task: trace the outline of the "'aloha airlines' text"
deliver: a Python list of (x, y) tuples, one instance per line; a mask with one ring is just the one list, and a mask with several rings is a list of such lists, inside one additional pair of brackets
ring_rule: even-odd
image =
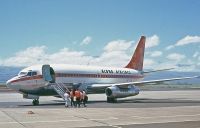
[(113, 73), (120, 74), (131, 74), (131, 72), (126, 70), (106, 70), (102, 69), (101, 71), (102, 73), (106, 73), (113, 74)]

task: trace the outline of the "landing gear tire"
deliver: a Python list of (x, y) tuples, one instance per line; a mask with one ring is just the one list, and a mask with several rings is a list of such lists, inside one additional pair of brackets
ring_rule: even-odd
[(110, 103), (116, 103), (117, 102), (116, 98), (111, 97), (107, 97), (107, 102)]
[(39, 99), (34, 99), (32, 102), (33, 105), (35, 106), (39, 105)]

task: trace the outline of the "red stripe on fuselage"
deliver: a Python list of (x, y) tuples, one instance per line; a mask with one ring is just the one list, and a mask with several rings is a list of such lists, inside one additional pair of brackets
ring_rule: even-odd
[(11, 81), (11, 83), (22, 81), (30, 80), (34, 80), (43, 78), (42, 75), (38, 75), (34, 76), (25, 76), (15, 80)]
[[(79, 78), (126, 78), (124, 79), (129, 78), (134, 78), (132, 79), (136, 78), (135, 79), (143, 78), (145, 76), (141, 75), (134, 75), (126, 74), (128, 75), (123, 75), (119, 74), (121, 75), (107, 74), (74, 74), (60, 73), (56, 73), (56, 77), (64, 77)], [(18, 79), (11, 81), (11, 83), (23, 81), (30, 80), (38, 80), (43, 78), (43, 76), (42, 75), (39, 75), (35, 76), (28, 76), (22, 77)]]

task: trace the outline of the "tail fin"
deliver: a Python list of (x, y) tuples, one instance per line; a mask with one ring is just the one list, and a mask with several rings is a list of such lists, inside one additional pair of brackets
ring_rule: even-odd
[(141, 36), (140, 40), (133, 55), (131, 60), (130, 61), (127, 66), (124, 67), (127, 68), (138, 70), (141, 71), (143, 70), (143, 68), (144, 53), (145, 49), (145, 42), (146, 38), (145, 36)]

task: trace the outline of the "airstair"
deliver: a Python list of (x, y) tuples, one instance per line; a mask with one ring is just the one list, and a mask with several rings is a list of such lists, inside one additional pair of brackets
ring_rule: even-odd
[(51, 65), (45, 64), (47, 65), (43, 65), (42, 68), (42, 74), (43, 78), (47, 83), (48, 81), (47, 85), (52, 86), (57, 93), (65, 100), (64, 96), (64, 92), (65, 94), (66, 90), (69, 91), (67, 87), (62, 83), (56, 83), (55, 80), (55, 73), (52, 67), (49, 66)]
[(68, 91), (69, 91), (67, 87), (64, 87), (66, 86), (62, 83), (51, 83), (51, 85), (58, 94), (65, 100), (64, 95), (65, 92)]

